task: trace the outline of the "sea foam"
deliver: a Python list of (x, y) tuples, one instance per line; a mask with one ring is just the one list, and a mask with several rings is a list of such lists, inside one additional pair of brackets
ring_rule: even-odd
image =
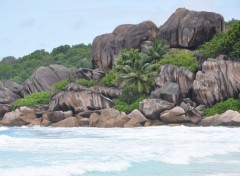
[[(198, 127), (191, 128), (187, 127), (160, 127), (138, 128), (121, 129), (121, 128), (104, 129), (96, 128), (49, 128), (36, 127), (32, 128), (11, 128), (4, 134), (0, 136), (0, 173), (6, 176), (11, 176), (15, 173), (21, 173), (22, 176), (28, 175), (35, 176), (49, 176), (56, 175), (63, 176), (85, 174), (91, 172), (121, 172), (137, 165), (142, 165), (142, 163), (156, 162), (160, 165), (175, 166), (186, 168), (190, 168), (196, 165), (213, 165), (218, 167), (224, 171), (227, 169), (231, 172), (232, 166), (240, 173), (240, 168), (234, 166), (240, 166), (239, 160), (240, 150), (240, 128), (227, 128), (219, 127), (215, 128), (211, 127), (206, 128)], [(228, 168), (227, 163), (229, 163), (230, 170)], [(220, 167), (224, 164), (224, 167)]]
[(0, 171), (1, 175), (6, 176), (16, 176), (16, 174), (19, 176), (28, 176), (26, 175), (33, 176), (67, 176), (78, 175), (82, 175), (87, 172), (117, 172), (122, 171), (127, 169), (130, 165), (128, 162), (122, 162), (110, 162), (100, 163), (96, 162), (86, 163), (79, 162), (79, 163), (74, 162), (62, 165), (60, 164), (49, 166), (42, 167), (37, 166), (33, 167), (25, 166), (27, 167), (19, 167), (8, 169), (0, 169)]
[(0, 127), (0, 133), (2, 131), (6, 131), (10, 129), (7, 127)]

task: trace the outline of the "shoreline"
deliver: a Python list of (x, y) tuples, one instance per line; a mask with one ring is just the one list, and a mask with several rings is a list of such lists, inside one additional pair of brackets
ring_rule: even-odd
[[(162, 126), (168, 126), (173, 127), (177, 126), (198, 127), (215, 127), (219, 126), (230, 127), (240, 127), (240, 113), (235, 111), (229, 110), (222, 114), (204, 118), (200, 120), (194, 124), (189, 121), (179, 121), (179, 117), (176, 113), (175, 116), (170, 116), (172, 122), (167, 123), (166, 120), (164, 123), (161, 118), (151, 119), (146, 118), (140, 111), (136, 109), (129, 114), (124, 113), (119, 111), (112, 108), (108, 108), (92, 112), (87, 116), (83, 117), (79, 115), (74, 116), (74, 114), (70, 111), (63, 112), (63, 111), (46, 112), (42, 113), (42, 115), (37, 117), (37, 113), (39, 116), (39, 113), (33, 111), (33, 109), (26, 107), (22, 107), (11, 112), (6, 113), (3, 118), (0, 122), (0, 127), (21, 127), (25, 126), (30, 127), (36, 126), (47, 127), (81, 127), (114, 128), (130, 128), (139, 127)], [(172, 121), (175, 120), (175, 122)]]

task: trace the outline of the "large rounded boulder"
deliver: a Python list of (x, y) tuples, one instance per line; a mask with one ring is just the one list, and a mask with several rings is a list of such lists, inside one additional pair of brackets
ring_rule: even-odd
[(37, 69), (31, 77), (30, 79), (26, 80), (23, 84), (24, 87), (22, 91), (22, 95), (25, 96), (28, 94), (30, 94), (36, 92), (45, 91), (49, 91), (53, 89), (53, 85), (58, 82), (69, 79), (71, 73), (70, 69), (67, 68), (61, 65), (58, 65), (54, 64), (56, 65), (51, 65), (47, 67), (41, 67)]
[(169, 42), (170, 46), (172, 47), (191, 48), (195, 48), (201, 44), (205, 42), (211, 40), (214, 35), (215, 34), (224, 31), (224, 18), (219, 14), (218, 14), (211, 12), (206, 12), (202, 11), (202, 12), (191, 11), (184, 8), (180, 8), (175, 11), (165, 23), (160, 27), (159, 32), (159, 37), (164, 39)]
[(114, 106), (114, 102), (110, 99), (100, 94), (91, 92), (92, 91), (81, 91), (77, 92), (71, 91), (67, 91), (63, 92), (60, 92), (53, 95), (52, 99), (49, 106), (49, 111), (60, 111), (58, 110), (66, 111), (70, 110), (74, 112), (79, 112), (79, 108), (82, 111), (93, 110), (97, 110), (106, 108), (110, 108)]
[(154, 23), (150, 21), (146, 21), (136, 25), (128, 24), (117, 26), (113, 32), (109, 34), (105, 34), (98, 36), (94, 39), (92, 47), (93, 61), (93, 67), (94, 69), (98, 69), (102, 71), (107, 71), (107, 70), (112, 68), (114, 60), (119, 54), (122, 49), (139, 48), (141, 48), (141, 44), (145, 41), (151, 40), (155, 39), (158, 33), (158, 29)]
[(230, 110), (228, 110), (222, 114), (219, 115), (219, 114), (213, 116), (207, 117), (200, 121), (198, 125), (201, 126), (238, 126), (239, 128), (240, 124), (240, 113), (236, 111)]

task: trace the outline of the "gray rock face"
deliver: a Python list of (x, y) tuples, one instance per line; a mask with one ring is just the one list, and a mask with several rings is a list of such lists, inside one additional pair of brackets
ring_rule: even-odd
[(198, 110), (198, 108), (194, 108), (191, 110), (186, 111), (186, 116), (189, 120), (191, 123), (196, 124), (200, 121), (202, 120), (203, 112)]
[(188, 120), (185, 115), (185, 112), (181, 107), (177, 106), (170, 110), (161, 114), (160, 117), (160, 118), (163, 122), (170, 123), (175, 123), (184, 122), (188, 121)]
[(64, 112), (60, 111), (54, 111), (52, 112), (48, 112), (47, 115), (48, 118), (46, 119), (53, 123), (55, 123), (63, 120), (67, 118), (72, 116), (72, 113), (70, 110), (69, 112), (71, 112), (71, 113)]
[(93, 86), (89, 88), (86, 87), (75, 83), (70, 83), (68, 87), (68, 91), (77, 91), (75, 92), (82, 91), (91, 91), (92, 93), (96, 93), (101, 94), (107, 97), (112, 99), (113, 98), (119, 97), (120, 96), (122, 92), (119, 88), (113, 87), (97, 86)]
[(9, 80), (5, 80), (2, 82), (4, 87), (8, 89), (14, 93), (20, 95), (21, 91), (23, 88), (23, 86), (13, 81)]
[(89, 118), (78, 118), (79, 126), (86, 126), (84, 127), (89, 126)]
[(160, 98), (162, 99), (173, 103), (176, 104), (178, 103), (179, 93), (179, 85), (175, 83), (168, 82), (165, 84), (160, 88), (155, 89), (151, 94), (151, 98)]
[[(180, 105), (181, 108), (185, 110), (184, 111), (187, 113), (185, 114), (186, 116), (189, 120), (190, 121), (192, 122), (190, 123), (197, 124), (202, 118), (203, 114), (202, 110), (204, 109), (199, 107), (201, 107), (205, 105), (201, 105), (197, 107), (194, 107), (190, 105), (191, 101), (184, 101), (186, 102), (182, 102)], [(186, 98), (185, 100), (187, 100)]]
[(119, 88), (112, 87), (96, 86), (92, 86), (94, 87), (90, 87), (89, 90), (94, 93), (98, 93), (103, 95), (112, 99), (112, 98), (116, 98), (120, 96), (122, 92)]
[(63, 92), (60, 92), (54, 95), (50, 103), (49, 110), (52, 111), (56, 111), (60, 110), (65, 111), (71, 110), (74, 112), (77, 107), (85, 107), (90, 110), (96, 110), (100, 109), (109, 108), (113, 107), (114, 105), (113, 101), (106, 97), (100, 94), (93, 93), (90, 91), (72, 92), (74, 91), (67, 91)]
[(129, 24), (123, 25), (118, 26), (113, 32), (109, 34), (105, 34), (98, 36), (94, 39), (92, 47), (93, 59), (93, 68), (96, 69), (96, 68), (102, 71), (106, 71), (112, 67), (114, 63), (114, 58), (117, 57), (122, 49), (139, 48), (141, 47), (142, 42), (150, 40), (150, 41), (154, 39), (158, 33), (158, 29), (154, 23), (150, 21), (146, 21), (141, 23), (137, 25), (133, 25)]
[(11, 107), (10, 105), (6, 104), (0, 104), (0, 120), (1, 120), (5, 113), (10, 112), (12, 108)]
[(89, 126), (92, 127), (96, 127), (99, 119), (100, 117), (100, 115), (96, 113), (92, 113), (89, 118)]
[(153, 126), (157, 126), (168, 125), (162, 121), (158, 120), (149, 120), (147, 121), (146, 121), (144, 125), (146, 127)]
[(73, 72), (74, 75), (76, 79), (80, 79), (95, 80), (100, 80), (103, 76), (104, 78), (105, 73), (101, 71), (94, 70), (85, 68), (78, 68), (80, 69), (75, 69)]
[(125, 128), (135, 127), (139, 127), (143, 125), (148, 119), (146, 119), (146, 117), (138, 110), (137, 109), (133, 110), (129, 115), (128, 113), (128, 117), (130, 120), (126, 123), (124, 125)]
[(41, 67), (37, 69), (31, 77), (30, 79), (26, 80), (23, 84), (24, 87), (22, 91), (22, 95), (25, 96), (31, 93), (43, 91), (48, 91), (52, 90), (54, 84), (63, 80), (69, 79), (71, 71), (67, 68), (61, 65), (51, 65), (47, 67)]
[(36, 117), (34, 112), (32, 111), (28, 112), (24, 112), (23, 110), (23, 112), (17, 109), (17, 110), (11, 112), (7, 112), (4, 116), (2, 120), (2, 124), (6, 126), (22, 126), (30, 124), (33, 120), (37, 119), (37, 117)]
[(139, 106), (139, 110), (144, 114), (146, 118), (151, 119), (159, 119), (160, 113), (166, 110), (172, 109), (174, 106), (174, 104), (164, 100), (160, 99), (146, 99), (141, 102), (140, 102)]
[(79, 127), (79, 123), (77, 118), (75, 117), (69, 117), (56, 123), (52, 124), (52, 127)]
[[(11, 103), (15, 100), (21, 97), (17, 94), (8, 89), (9, 88), (4, 87), (3, 83), (0, 80), (0, 120), (2, 119), (5, 113), (10, 112), (12, 108), (11, 107), (10, 103)], [(11, 89), (11, 86), (10, 87)]]
[(194, 48), (207, 41), (211, 39), (214, 35), (215, 34), (223, 31), (224, 29), (224, 18), (220, 15), (215, 13), (209, 12), (202, 12), (190, 11), (186, 9), (182, 8), (178, 8), (176, 12), (172, 14), (168, 20), (160, 27), (159, 32), (159, 37), (164, 39), (169, 42), (169, 43), (171, 47)]
[(89, 126), (92, 127), (108, 128), (117, 127), (123, 127), (126, 122), (130, 120), (129, 119), (125, 113), (120, 112), (117, 110), (110, 108), (106, 108), (101, 110), (100, 114), (93, 113), (89, 118)]
[(213, 105), (214, 103), (219, 102), (231, 97), (237, 97), (237, 96), (240, 91), (240, 63), (236, 62), (222, 60), (209, 59), (209, 60), (204, 62), (202, 66), (202, 71), (198, 71), (196, 75), (196, 78), (193, 83), (193, 89), (196, 96), (196, 100), (197, 100), (199, 104), (201, 104), (205, 105), (209, 107)]
[(20, 118), (21, 112), (19, 111), (15, 111), (11, 112), (7, 112), (4, 116), (2, 120), (2, 124), (6, 126), (21, 126), (29, 124), (27, 123), (23, 120)]
[(14, 93), (10, 90), (3, 86), (2, 82), (0, 80), (0, 104), (8, 104), (17, 99), (21, 97), (20, 96)]
[(92, 113), (89, 119), (89, 126), (94, 127), (106, 128), (119, 127), (124, 127), (126, 128), (143, 126), (144, 122), (148, 121), (147, 120), (142, 113), (138, 110), (134, 110), (128, 115), (127, 115), (123, 112), (110, 108), (106, 108), (101, 110), (100, 114)]
[(227, 110), (226, 112), (220, 115), (210, 116), (212, 117), (207, 117), (200, 121), (198, 125), (203, 126), (240, 126), (240, 113), (237, 112), (232, 110)]
[(177, 87), (178, 86), (174, 85), (175, 89), (169, 87), (169, 83), (175, 83), (179, 85), (179, 98), (184, 98), (188, 95), (190, 90), (192, 89), (192, 85), (194, 78), (194, 74), (191, 72), (187, 70), (182, 67), (178, 67), (170, 65), (164, 65), (162, 66), (161, 66), (158, 72), (158, 76), (156, 77), (155, 82), (156, 86), (160, 88), (163, 87), (164, 87), (164, 91), (165, 93), (167, 89), (170, 94), (170, 90), (170, 89), (174, 89), (171, 92), (174, 90), (174, 94), (177, 94)]
[(186, 111), (182, 108), (178, 106), (177, 106), (170, 110), (168, 110), (166, 111), (161, 114), (160, 117), (161, 120), (166, 123), (188, 123), (197, 124), (202, 118), (202, 114), (195, 108), (194, 108), (190, 110)]

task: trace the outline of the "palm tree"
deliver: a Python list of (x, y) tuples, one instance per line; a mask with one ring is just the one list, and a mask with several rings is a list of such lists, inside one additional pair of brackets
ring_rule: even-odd
[(150, 62), (154, 62), (154, 63), (162, 58), (166, 53), (166, 51), (167, 47), (163, 41), (159, 39), (155, 39), (152, 44), (153, 45), (147, 46), (145, 46), (146, 53), (148, 56), (148, 61)]
[(137, 91), (140, 93), (150, 93), (151, 89), (153, 86), (154, 79), (156, 75), (155, 66), (155, 65), (148, 62), (146, 61), (148, 60), (146, 56), (141, 54), (137, 49), (130, 49), (132, 50), (122, 52), (121, 57), (117, 60), (117, 64), (116, 69), (119, 77), (119, 81), (124, 83), (123, 84), (126, 86), (136, 86)]

